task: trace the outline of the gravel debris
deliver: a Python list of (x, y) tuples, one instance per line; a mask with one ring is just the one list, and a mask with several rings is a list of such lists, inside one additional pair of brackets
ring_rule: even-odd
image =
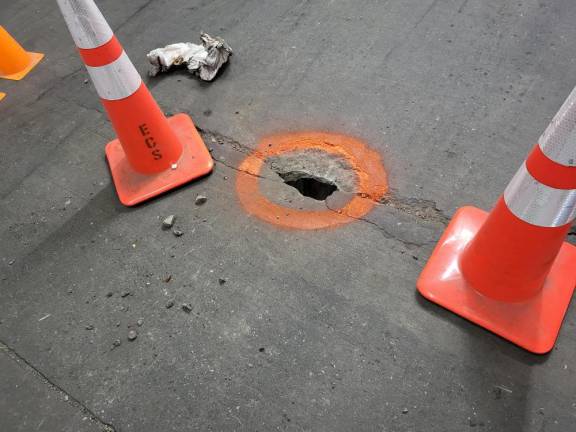
[(219, 278), (218, 281), (219, 285), (224, 285), (226, 283), (226, 279), (222, 278)]
[(121, 344), (121, 340), (117, 339), (113, 342), (113, 347), (116, 348), (114, 347), (119, 347)]
[(174, 236), (179, 237), (180, 237), (184, 234), (181, 230), (175, 229), (173, 231)]
[(90, 324), (91, 325), (86, 325), (85, 328), (87, 330), (94, 330), (94, 326)]
[(130, 296), (132, 293), (129, 291), (124, 291), (121, 295), (122, 299), (123, 298)]
[(206, 196), (202, 195), (198, 195), (195, 200), (195, 204), (199, 206), (204, 204), (206, 203), (208, 199)]
[(175, 303), (174, 300), (171, 300), (167, 302), (165, 306), (168, 310), (169, 309), (173, 307)]
[(189, 303), (185, 303), (181, 305), (183, 311), (187, 313), (191, 313), (193, 309), (192, 305)]
[(173, 227), (175, 220), (175, 215), (170, 215), (163, 220), (162, 224), (162, 228), (165, 229), (169, 229)]
[(129, 341), (134, 341), (137, 337), (138, 335), (136, 331), (135, 330), (131, 330), (128, 332), (128, 336), (127, 336)]
[(144, 321), (142, 318), (137, 320), (137, 324), (140, 328), (143, 325)]

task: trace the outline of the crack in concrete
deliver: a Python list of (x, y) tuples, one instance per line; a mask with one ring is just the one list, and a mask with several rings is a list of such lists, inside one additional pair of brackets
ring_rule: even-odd
[(97, 423), (101, 427), (103, 432), (116, 432), (117, 430), (114, 426), (106, 422), (85, 405), (79, 400), (71, 395), (34, 366), (32, 364), (1, 340), (0, 341), (0, 351), (4, 352), (22, 368), (33, 375), (47, 385), (54, 391), (61, 395), (64, 401), (80, 411), (83, 415), (87, 417), (92, 421)]
[[(401, 243), (409, 249), (415, 247), (417, 248), (424, 247), (435, 242), (434, 240), (427, 242), (415, 242), (403, 239), (389, 232), (386, 228), (379, 224), (373, 221), (363, 217), (355, 217), (348, 214), (343, 214), (347, 217), (354, 220), (363, 222), (373, 226), (379, 231), (381, 232), (386, 239), (397, 241)], [(334, 209), (329, 206), (327, 202), (325, 202), (326, 208), (331, 211), (338, 214), (343, 215), (339, 209)]]
[(378, 201), (382, 205), (393, 208), (407, 214), (427, 222), (439, 223), (445, 226), (448, 224), (451, 218), (445, 214), (442, 210), (438, 209), (436, 201), (409, 197), (403, 197), (393, 193), (390, 193)]
[[(371, 200), (380, 206), (390, 207), (403, 213), (429, 223), (436, 223), (446, 226), (449, 222), (451, 218), (444, 213), (437, 205), (436, 201), (409, 197), (403, 197), (392, 191), (380, 200), (369, 196), (362, 196), (362, 198)], [(264, 154), (242, 144), (237, 141), (218, 132), (202, 128), (197, 126), (198, 131), (201, 133), (206, 142), (213, 142), (228, 146), (234, 150), (244, 154), (253, 154), (260, 159), (269, 167), (273, 169)], [(218, 159), (213, 156), (215, 161), (231, 169), (262, 179), (271, 181), (282, 182), (280, 178), (279, 179), (261, 176), (248, 171), (237, 168)], [(382, 229), (383, 228), (371, 221), (360, 218), (359, 220), (374, 224)], [(409, 242), (407, 243), (417, 246), (422, 246), (428, 243), (421, 244)]]

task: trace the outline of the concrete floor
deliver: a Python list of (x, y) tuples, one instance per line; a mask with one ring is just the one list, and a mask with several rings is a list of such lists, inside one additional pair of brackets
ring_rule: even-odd
[[(218, 161), (212, 176), (135, 209), (119, 205), (103, 154), (104, 145), (115, 136), (100, 105), (54, 1), (0, 0), (0, 21), (27, 49), (46, 53), (46, 58), (23, 82), (0, 82), (8, 97), (0, 103), (0, 425), (1, 431), (432, 431), (570, 431), (576, 423), (576, 311), (570, 307), (556, 347), (548, 356), (534, 356), (418, 297), (415, 281), (453, 211), (466, 203), (489, 209), (574, 85), (576, 73), (576, 3), (572, 0), (482, 0), (269, 0), (142, 0), (97, 2), (140, 72), (146, 74), (145, 52), (170, 42), (197, 41), (200, 30), (226, 38), (235, 51), (230, 65), (214, 83), (207, 84), (180, 72), (146, 81), (165, 111), (190, 113)], [(395, 197), (405, 206), (378, 205), (367, 217), (336, 229), (309, 232), (281, 230), (246, 214), (237, 199), (233, 182), (240, 162), (263, 134), (318, 129), (358, 136), (382, 155)], [(309, 201), (273, 175), (266, 186), (279, 196)], [(176, 213), (182, 238), (160, 229), (161, 218)], [(199, 193), (209, 197), (201, 208), (193, 203)], [(138, 339), (127, 341), (128, 328), (138, 329)], [(187, 315), (178, 305), (191, 302), (193, 310)], [(173, 298), (177, 306), (164, 307)]]

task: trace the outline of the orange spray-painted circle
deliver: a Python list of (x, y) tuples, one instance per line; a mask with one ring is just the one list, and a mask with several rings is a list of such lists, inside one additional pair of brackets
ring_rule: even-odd
[[(269, 223), (286, 228), (311, 230), (332, 227), (350, 222), (365, 215), (371, 211), (377, 201), (385, 195), (388, 190), (387, 176), (381, 162), (380, 155), (358, 139), (344, 135), (322, 132), (303, 132), (268, 136), (261, 140), (255, 151), (244, 160), (239, 167), (236, 185), (239, 200), (247, 212)], [(347, 204), (338, 209), (329, 209), (322, 211), (313, 211), (301, 210), (282, 206), (271, 201), (260, 192), (259, 175), (267, 158), (280, 155), (305, 150), (319, 150), (343, 158), (355, 172), (357, 180), (355, 195)]]

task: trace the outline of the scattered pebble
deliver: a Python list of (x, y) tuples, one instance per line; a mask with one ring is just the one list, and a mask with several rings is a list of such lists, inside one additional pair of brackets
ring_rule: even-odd
[(119, 322), (117, 322), (116, 325), (116, 327), (120, 327), (121, 323)]
[(193, 309), (192, 305), (189, 303), (185, 303), (183, 304), (182, 305), (182, 310), (187, 313), (191, 313), (191, 312)]
[(226, 283), (226, 279), (222, 278), (219, 278), (218, 281), (219, 285), (224, 285)]
[(144, 322), (144, 321), (142, 318), (137, 320), (137, 324), (138, 326), (142, 326)]
[(116, 339), (113, 343), (113, 347), (119, 347), (121, 345), (121, 341), (118, 339)]
[(134, 341), (137, 337), (137, 332), (135, 330), (131, 330), (128, 332), (128, 336), (127, 336), (129, 341)]
[(124, 291), (123, 293), (122, 291), (121, 297), (123, 298), (127, 297), (131, 295), (131, 292), (129, 291)]
[(163, 281), (166, 283), (170, 282), (172, 278), (172, 275), (168, 275)]
[(408, 408), (403, 408), (402, 413), (403, 414), (407, 414), (409, 412)]
[(87, 330), (94, 330), (94, 326), (90, 324), (91, 325), (86, 325), (85, 328)]
[(259, 352), (263, 353), (264, 351), (265, 353), (265, 349), (266, 348), (263, 347), (259, 348)]
[(88, 78), (87, 80), (86, 78), (83, 82), (85, 83), (83, 84), (88, 84), (89, 82)]
[(162, 224), (162, 228), (165, 229), (170, 229), (174, 225), (175, 219), (175, 215), (170, 215), (163, 220)]
[(184, 234), (181, 230), (175, 229), (173, 231), (174, 236), (179, 237), (180, 237)]
[(165, 307), (168, 309), (172, 308), (174, 306), (175, 302), (172, 300), (171, 300), (167, 302)]
[(113, 292), (108, 292), (106, 295), (107, 298), (109, 298), (113, 296)]
[(208, 198), (207, 197), (202, 195), (198, 195), (195, 200), (195, 204), (199, 206), (200, 205), (202, 205), (207, 202)]
[(9, 261), (8, 264), (9, 265), (11, 266), (12, 265), (15, 263), (15, 260), (13, 259)]

